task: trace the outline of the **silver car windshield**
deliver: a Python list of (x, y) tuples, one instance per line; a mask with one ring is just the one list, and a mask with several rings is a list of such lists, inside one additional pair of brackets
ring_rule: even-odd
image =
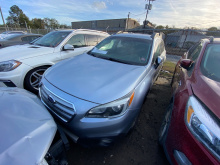
[(220, 82), (220, 71), (219, 73), (220, 67), (220, 44), (209, 44), (206, 49), (205, 53), (204, 53), (201, 65), (201, 70), (204, 76), (205, 76), (213, 80)]
[(35, 42), (34, 41), (34, 45), (44, 46), (49, 47), (55, 47), (59, 45), (71, 32), (65, 32), (57, 31), (53, 31), (55, 32), (51, 32), (45, 35), (41, 38)]
[(124, 37), (118, 37), (114, 36), (116, 37), (109, 37), (104, 40), (101, 42), (91, 50), (88, 54), (101, 58), (103, 58), (109, 60), (128, 64), (137, 65), (146, 65), (148, 61), (150, 55), (152, 43), (152, 41), (150, 40), (138, 38)]

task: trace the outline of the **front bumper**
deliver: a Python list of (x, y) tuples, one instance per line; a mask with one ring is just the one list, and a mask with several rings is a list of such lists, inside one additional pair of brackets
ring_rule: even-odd
[(11, 71), (5, 72), (0, 72), (0, 87), (16, 87), (23, 88), (24, 80), (26, 74), (30, 69), (31, 71), (31, 67), (27, 65), (23, 64), (22, 64), (15, 69)]
[(171, 122), (168, 130), (166, 139), (163, 145), (164, 149), (169, 161), (173, 164), (183, 164), (187, 165), (194, 164), (205, 164), (203, 165), (212, 164), (218, 164), (220, 163), (203, 145), (203, 144), (198, 141), (190, 132), (185, 124), (184, 120), (184, 116), (186, 104), (187, 99), (176, 99), (174, 102), (174, 106), (173, 106)]
[[(41, 100), (47, 107), (51, 113), (64, 129), (64, 131), (76, 142), (83, 141), (87, 141), (93, 140), (99, 143), (105, 145), (104, 143), (110, 143), (116, 139), (126, 134), (129, 130), (136, 116), (138, 115), (139, 111), (138, 109), (128, 109), (125, 114), (116, 118), (88, 118), (84, 116), (90, 109), (99, 105), (99, 104), (83, 100), (68, 94), (60, 90), (52, 85), (44, 79), (42, 79), (42, 84), (43, 84), (40, 88), (40, 94)], [(70, 107), (73, 105), (72, 111), (68, 108), (65, 113), (60, 110), (52, 105), (48, 100), (49, 96), (55, 98), (55, 104), (59, 104), (59, 108), (61, 104), (65, 104), (65, 108)]]

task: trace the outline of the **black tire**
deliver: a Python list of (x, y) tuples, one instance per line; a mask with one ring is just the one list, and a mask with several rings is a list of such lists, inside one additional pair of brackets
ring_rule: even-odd
[(28, 90), (29, 91), (34, 92), (32, 93), (38, 94), (38, 90), (39, 84), (43, 74), (47, 69), (50, 66), (42, 66), (35, 68), (29, 71), (25, 77), (24, 82), (24, 88)]
[(167, 135), (171, 119), (172, 108), (172, 104), (170, 104), (168, 108), (164, 117), (164, 119), (160, 128), (159, 135), (159, 143), (162, 147), (164, 143)]

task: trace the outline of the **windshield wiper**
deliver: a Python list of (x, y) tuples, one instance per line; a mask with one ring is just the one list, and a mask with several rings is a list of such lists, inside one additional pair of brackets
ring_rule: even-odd
[(113, 61), (125, 64), (131, 64), (131, 63), (123, 61), (117, 59), (111, 58), (105, 58), (111, 61)]

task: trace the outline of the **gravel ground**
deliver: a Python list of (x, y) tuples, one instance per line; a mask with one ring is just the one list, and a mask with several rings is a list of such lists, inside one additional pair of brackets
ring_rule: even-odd
[(104, 164), (113, 165), (111, 164), (118, 165), (165, 165), (169, 164), (166, 158), (162, 148), (158, 145), (158, 134), (163, 117), (167, 106), (168, 106), (171, 94), (170, 93), (171, 89), (169, 80), (159, 77), (153, 86), (146, 99), (142, 107), (141, 112), (134, 128), (132, 132), (120, 141), (109, 147), (103, 148), (84, 148), (81, 146), (72, 142), (70, 143), (71, 149), (67, 152), (68, 160), (70, 165), (76, 164), (83, 165), (91, 165), (89, 164), (102, 165)]

